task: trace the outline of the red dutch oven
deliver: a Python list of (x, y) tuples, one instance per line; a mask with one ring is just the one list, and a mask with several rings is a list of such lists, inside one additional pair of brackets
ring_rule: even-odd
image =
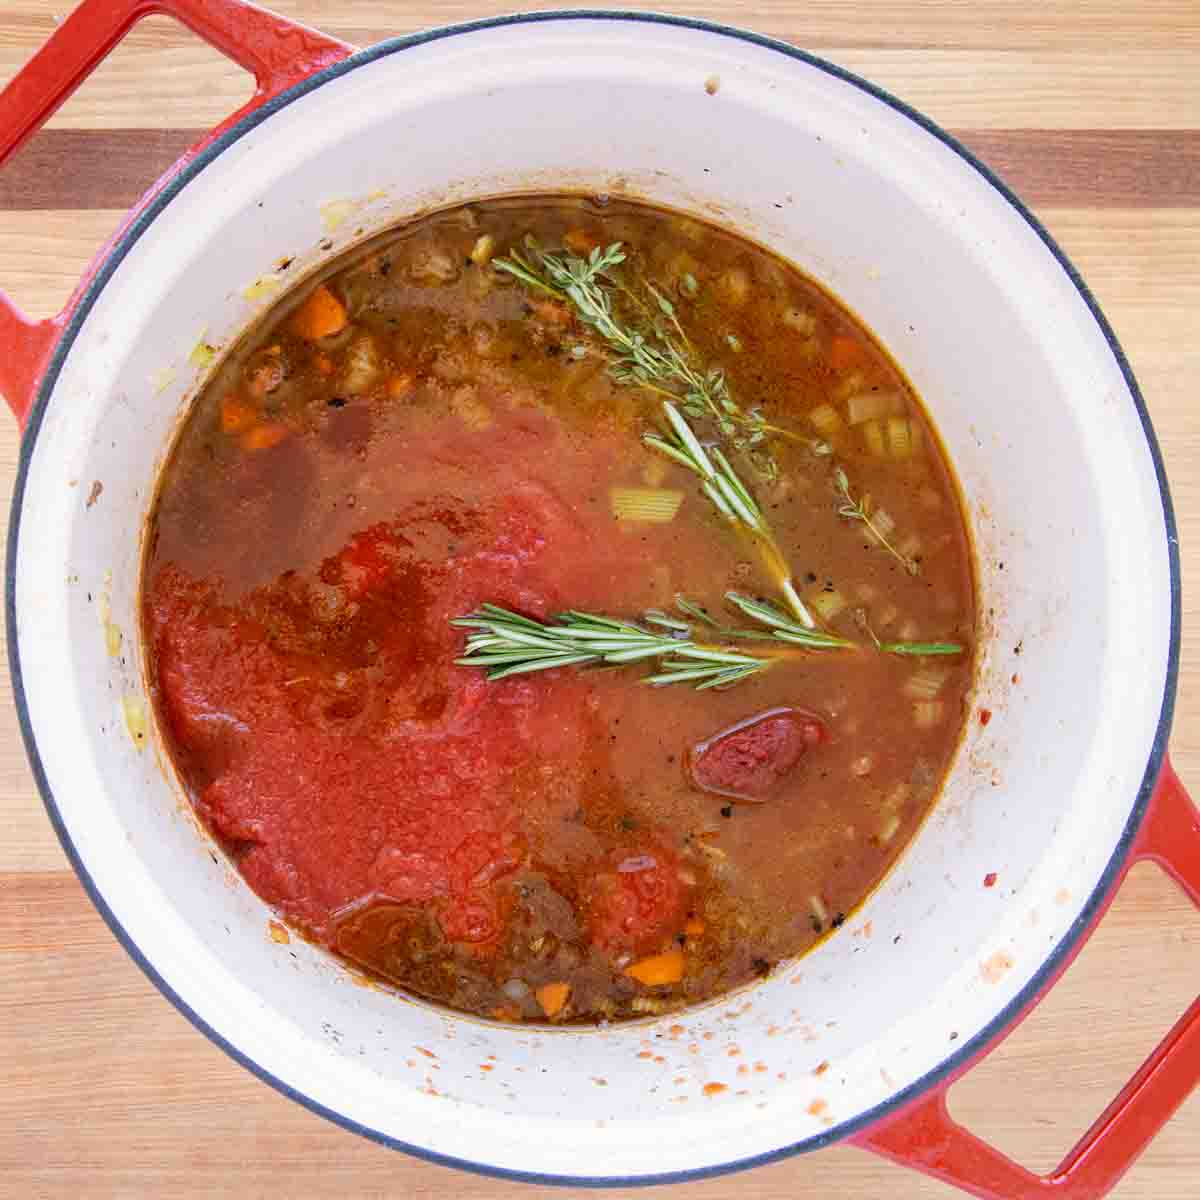
[[(948, 1087), (1014, 1028), (1071, 962), (1135, 863), (1152, 858), (1200, 904), (1200, 821), (1165, 756), (1179, 659), (1179, 570), (1173, 515), (1155, 439), (1133, 376), (1103, 316), (1065, 257), (1016, 197), (962, 146), (890, 95), (792, 47), (730, 28), (658, 15), (596, 12), (529, 14), (437, 30), (359, 50), (238, 0), (85, 0), (0, 95), (0, 163), (26, 142), (142, 16), (172, 15), (256, 77), (254, 99), (188, 150), (132, 209), (57, 318), (30, 322), (0, 293), (0, 388), (25, 432), (8, 546), (7, 619), (13, 682), (31, 764), (62, 845), (102, 915), (145, 972), (198, 1027), (272, 1085), (348, 1128), (423, 1157), (509, 1177), (583, 1185), (692, 1179), (845, 1140), (984, 1197), (1098, 1197), (1110, 1189), (1200, 1079), (1199, 998), (1050, 1176), (1034, 1176), (959, 1125), (946, 1110)], [(136, 630), (141, 527), (163, 456), (208, 365), (188, 362), (196, 337), (227, 346), (258, 312), (284, 255), (302, 272), (371, 232), (435, 204), (518, 190), (615, 190), (614, 184), (656, 202), (724, 219), (800, 264), (847, 300), (895, 353), (925, 397), (959, 472), (977, 547), (987, 622), (977, 694), (996, 719), (968, 734), (934, 815), (867, 906), (811, 956), (739, 997), (683, 1015), (683, 1037), (652, 1022), (602, 1031), (504, 1029), (359, 988), (311, 946), (286, 961), (262, 933), (268, 913), (182, 814), (177, 786), (155, 758)], [(714, 1088), (732, 1047), (769, 1065), (745, 1087)], [(687, 1081), (683, 1104), (646, 1074), (647, 1045)], [(123, 661), (106, 655), (94, 608), (99, 595), (127, 639)], [(95, 506), (66, 483), (103, 480)], [(476, 1065), (490, 1053), (497, 1066), (485, 1093)], [(983, 891), (978, 881), (995, 870), (1007, 886)], [(329, 204), (345, 218), (330, 232)]]

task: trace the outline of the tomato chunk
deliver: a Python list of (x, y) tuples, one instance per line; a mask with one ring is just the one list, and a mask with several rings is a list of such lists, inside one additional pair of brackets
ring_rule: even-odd
[(639, 952), (652, 948), (682, 923), (686, 887), (681, 878), (677, 857), (658, 844), (650, 844), (614, 856), (602, 871), (593, 878), (590, 897), (588, 922), (592, 940), (603, 949), (629, 949)]
[(751, 802), (766, 801), (777, 791), (807, 751), (829, 739), (826, 728), (819, 718), (802, 710), (784, 707), (767, 710), (723, 730), (693, 747), (688, 757), (688, 768), (693, 783), (700, 790)]

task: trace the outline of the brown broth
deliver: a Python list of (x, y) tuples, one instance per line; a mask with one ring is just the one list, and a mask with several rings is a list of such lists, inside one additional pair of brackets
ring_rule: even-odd
[[(462, 1010), (509, 1019), (614, 1020), (695, 1003), (739, 985), (804, 952), (846, 919), (893, 863), (936, 798), (964, 726), (974, 658), (974, 575), (965, 521), (939, 440), (908, 382), (861, 323), (797, 269), (730, 232), (631, 201), (525, 197), (487, 201), (413, 220), (322, 276), (335, 305), (309, 303), (311, 280), (255, 325), (200, 394), (161, 479), (144, 570), (144, 612), (158, 718), (194, 805), (260, 896), (303, 933), (402, 988)], [(772, 480), (731, 448), (740, 475), (751, 484), (802, 593), (858, 651), (793, 651), (785, 662), (727, 689), (640, 686), (646, 667), (538, 672), (492, 682), (455, 660), (464, 639), (448, 622), (489, 600), (543, 619), (567, 608), (632, 619), (683, 594), (733, 626), (751, 624), (723, 601), (727, 589), (779, 601), (759, 554), (717, 517), (690, 473), (640, 444), (659, 419), (661, 396), (613, 381), (599, 343), (564, 306), (471, 257), (485, 234), (503, 256), (532, 232), (543, 247), (625, 244), (621, 279), (652, 308), (647, 282), (672, 299), (694, 362), (723, 369), (736, 402), (794, 436), (771, 436)], [(761, 804), (698, 789), (689, 753), (717, 733), (775, 708), (812, 714), (811, 739)], [(677, 516), (662, 524), (615, 520), (609, 488), (651, 486), (684, 493)], [(961, 642), (963, 654), (932, 659), (876, 653), (870, 639)], [(892, 549), (843, 513), (834, 468), (840, 466)], [(865, 405), (882, 416), (850, 425)], [(619, 297), (618, 316), (639, 319)]]

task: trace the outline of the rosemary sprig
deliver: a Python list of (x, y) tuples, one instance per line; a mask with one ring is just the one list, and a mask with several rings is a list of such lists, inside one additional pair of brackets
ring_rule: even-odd
[[(739, 637), (771, 642), (746, 653), (693, 639), (693, 624), (652, 608), (643, 615), (644, 624), (573, 610), (560, 614), (551, 622), (541, 622), (492, 604), (484, 604), (473, 614), (450, 620), (454, 626), (471, 630), (458, 665), (482, 667), (490, 680), (561, 667), (603, 664), (617, 666), (657, 659), (657, 669), (642, 681), (656, 687), (688, 682), (698, 690), (728, 687), (769, 668), (796, 650), (859, 650), (860, 643), (805, 627), (772, 604), (731, 591), (724, 596), (731, 605), (770, 631), (727, 628), (691, 600), (676, 596), (678, 610), (709, 627), (725, 642)], [(881, 642), (867, 629), (877, 650), (884, 653), (918, 656), (960, 654), (964, 647), (951, 643)]]
[[(648, 304), (631, 292), (611, 271), (627, 260), (622, 242), (592, 250), (588, 257), (538, 252), (536, 261), (517, 250), (493, 261), (494, 267), (515, 277), (524, 284), (571, 304), (580, 322), (596, 333), (616, 355), (608, 369), (615, 383), (647, 389), (675, 399), (692, 419), (711, 418), (724, 438), (748, 456), (757, 473), (770, 480), (778, 476), (777, 463), (763, 447), (771, 434), (807, 443), (816, 453), (829, 453), (827, 445), (769, 424), (757, 410), (745, 411), (734, 401), (724, 370), (695, 365), (692, 346), (678, 318), (674, 303), (649, 282), (642, 283), (654, 307), (668, 324), (656, 320)], [(624, 323), (614, 311), (614, 292), (623, 294), (647, 319), (647, 327), (638, 330)]]
[(657, 673), (647, 676), (644, 682), (658, 686), (688, 681), (699, 690), (728, 686), (771, 667), (773, 659), (742, 654), (719, 646), (698, 644), (687, 637), (691, 627), (662, 613), (653, 612), (654, 624), (669, 623), (670, 633), (660, 634), (635, 623), (573, 610), (558, 615), (552, 624), (539, 622), (495, 605), (485, 604), (475, 613), (450, 621), (455, 626), (471, 630), (464, 655), (454, 661), (461, 665), (484, 667), (490, 680), (560, 667), (599, 664), (623, 665), (651, 659), (659, 660)]
[(757, 600), (734, 591), (724, 593), (727, 601), (748, 616), (771, 628), (773, 638), (812, 649), (846, 649), (857, 648), (856, 642), (798, 623), (777, 607), (765, 601)]
[(862, 522), (875, 540), (899, 562), (910, 575), (918, 575), (921, 567), (915, 560), (902, 554), (879, 529), (870, 516), (872, 509), (869, 495), (865, 495), (859, 500), (855, 500), (850, 490), (848, 479), (843, 469), (839, 466), (834, 469), (834, 480), (839, 495), (844, 503), (838, 508), (838, 514), (847, 519)]
[(871, 626), (864, 610), (856, 610), (856, 620), (859, 625), (868, 635), (875, 649), (881, 653), (911, 657), (952, 656), (962, 653), (964, 648), (961, 644), (952, 642), (882, 641)]
[(786, 600), (789, 608), (802, 625), (810, 629), (815, 628), (816, 622), (796, 591), (787, 562), (764, 515), (719, 446), (707, 452), (673, 402), (665, 401), (662, 408), (668, 425), (666, 437), (654, 432), (643, 435), (643, 443), (695, 473), (701, 480), (703, 491), (720, 515), (752, 539), (758, 548), (767, 568)]
[(963, 653), (963, 646), (957, 643), (943, 642), (877, 642), (877, 648), (880, 652), (894, 655), (920, 657), (957, 655)]
[(693, 622), (698, 622), (712, 629), (724, 640), (746, 640), (773, 641), (773, 634), (764, 630), (733, 627), (724, 624), (716, 619), (706, 609), (678, 593), (675, 598), (675, 607), (682, 613), (692, 618)]

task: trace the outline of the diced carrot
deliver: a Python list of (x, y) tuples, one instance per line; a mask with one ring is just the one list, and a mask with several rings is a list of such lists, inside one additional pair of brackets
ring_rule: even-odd
[(563, 236), (563, 244), (576, 255), (587, 255), (600, 244), (598, 238), (580, 229), (572, 229)]
[(554, 982), (543, 985), (536, 990), (535, 995), (538, 1002), (546, 1016), (552, 1018), (558, 1015), (562, 1010), (569, 996), (572, 986), (566, 982)]
[(855, 338), (844, 335), (835, 335), (831, 340), (829, 352), (829, 363), (835, 369), (842, 370), (855, 365), (861, 361), (863, 350), (861, 342)]
[(390, 397), (394, 399), (402, 399), (411, 393), (415, 387), (416, 379), (410, 371), (399, 371), (392, 374), (387, 381), (387, 390)]
[(633, 963), (624, 970), (626, 974), (646, 986), (657, 986), (676, 983), (682, 979), (684, 964), (684, 957), (681, 950), (675, 949), (660, 954), (643, 958)]
[(292, 329), (301, 336), (313, 341), (334, 335), (344, 329), (347, 323), (347, 314), (345, 306), (326, 286), (320, 285), (308, 298), (292, 317)]
[(705, 922), (699, 918), (693, 917), (688, 919), (684, 927), (685, 934), (692, 937), (696, 937), (701, 935), (705, 932), (706, 926)]
[(251, 429), (258, 421), (258, 413), (255, 407), (235, 394), (231, 393), (222, 398), (220, 409), (220, 423), (222, 431), (226, 433), (236, 433)]
[(239, 438), (239, 443), (243, 450), (250, 451), (257, 451), (270, 448), (278, 444), (288, 437), (291, 432), (287, 425), (277, 424), (266, 424), (254, 427), (242, 433)]
[(327, 377), (333, 373), (334, 369), (334, 361), (327, 355), (322, 353), (317, 355), (314, 359), (314, 364), (318, 372), (322, 375)]
[(506, 1005), (496, 1007), (491, 1010), (491, 1016), (496, 1020), (500, 1021), (513, 1022), (520, 1021), (521, 1017), (520, 1009), (513, 1005)]
[(530, 301), (534, 311), (539, 318), (549, 324), (565, 326), (573, 320), (569, 307), (554, 299)]

